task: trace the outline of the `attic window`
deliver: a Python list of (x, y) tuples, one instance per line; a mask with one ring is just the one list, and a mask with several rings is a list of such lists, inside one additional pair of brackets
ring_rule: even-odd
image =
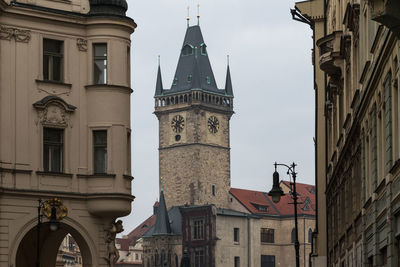
[(312, 194), (315, 194), (315, 187), (310, 187), (306, 189)]
[(189, 84), (192, 80), (192, 75), (188, 75), (187, 77), (187, 81)]
[(182, 55), (185, 56), (192, 55), (193, 53), (193, 47), (191, 45), (187, 44), (182, 48)]
[(205, 44), (201, 44), (201, 54), (203, 55), (207, 55), (206, 45)]
[(311, 200), (307, 197), (305, 201), (304, 202), (304, 207), (301, 209), (304, 211), (310, 211), (310, 208)]
[(206, 79), (207, 84), (210, 85), (211, 84), (211, 80), (209, 76), (207, 76)]
[(269, 207), (266, 205), (262, 205), (254, 203), (251, 203), (258, 211), (263, 212), (267, 212), (269, 211)]
[(177, 85), (178, 79), (176, 76), (173, 81), (173, 85)]

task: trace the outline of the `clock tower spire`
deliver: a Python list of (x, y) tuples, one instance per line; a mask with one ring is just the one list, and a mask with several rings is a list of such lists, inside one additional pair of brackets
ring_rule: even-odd
[(228, 207), (228, 194), (230, 187), (230, 148), (229, 139), (230, 131), (229, 122), (233, 112), (233, 94), (229, 66), (227, 72), (225, 89), (218, 89), (207, 53), (207, 47), (203, 39), (200, 26), (196, 25), (187, 28), (174, 78), (170, 89), (162, 88), (161, 73), (159, 68), (155, 96), (155, 113), (159, 121), (159, 175), (168, 207), (187, 204), (194, 205), (214, 204), (218, 207)]

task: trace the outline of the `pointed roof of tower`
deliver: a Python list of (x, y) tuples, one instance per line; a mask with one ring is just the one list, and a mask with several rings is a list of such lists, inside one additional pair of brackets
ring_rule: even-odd
[(164, 196), (163, 189), (162, 190), (161, 188), (159, 205), (156, 213), (157, 219), (156, 217), (156, 222), (154, 226), (154, 230), (152, 234), (155, 235), (161, 235), (170, 234), (172, 233), (171, 228), (170, 222)]
[(156, 90), (155, 95), (161, 95), (163, 92), (163, 86), (162, 82), (161, 69), (159, 64), (158, 68), (157, 79), (156, 86)]
[(230, 68), (228, 63), (227, 70), (226, 80), (225, 87), (225, 93), (229, 96), (233, 96), (233, 91), (231, 77), (230, 72)]
[[(163, 90), (162, 94), (170, 94), (198, 89), (209, 92), (225, 95), (225, 89), (218, 89), (216, 82), (209, 59), (207, 51), (207, 47), (204, 41), (201, 30), (199, 25), (197, 25), (188, 27), (186, 33), (182, 47), (173, 83), (171, 89)], [(156, 88), (156, 96), (162, 95), (161, 94)]]

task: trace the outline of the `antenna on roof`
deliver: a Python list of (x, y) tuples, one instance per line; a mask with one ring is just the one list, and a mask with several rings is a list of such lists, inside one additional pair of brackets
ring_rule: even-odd
[(187, 23), (187, 27), (189, 27), (190, 16), (189, 11), (190, 13), (190, 6), (188, 6), (187, 9), (187, 19), (186, 17)]
[(197, 7), (197, 20), (199, 26), (200, 23), (200, 4), (198, 4)]

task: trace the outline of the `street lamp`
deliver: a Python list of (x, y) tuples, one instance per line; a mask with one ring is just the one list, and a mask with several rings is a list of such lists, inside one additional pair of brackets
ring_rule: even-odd
[(300, 263), (299, 248), (300, 247), (298, 239), (298, 218), (297, 213), (298, 197), (296, 189), (296, 177), (297, 173), (295, 171), (296, 164), (292, 163), (290, 166), (285, 164), (279, 164), (275, 162), (274, 164), (275, 168), (275, 172), (273, 174), (273, 186), (271, 190), (267, 195), (271, 196), (274, 203), (278, 203), (282, 195), (284, 194), (279, 184), (279, 174), (277, 171), (277, 166), (283, 166), (287, 168), (287, 174), (291, 175), (293, 179), (293, 182), (290, 182), (291, 191), (291, 195), (294, 203), (289, 203), (294, 205), (295, 225), (295, 242), (294, 242), (296, 257), (296, 267), (300, 267)]
[(58, 230), (60, 222), (59, 221), (66, 217), (68, 212), (66, 207), (65, 207), (60, 199), (55, 198), (46, 201), (38, 200), (38, 205), (37, 210), (38, 214), (37, 221), (37, 244), (36, 267), (40, 267), (40, 232), (42, 221), (42, 217), (47, 217), (49, 220), (49, 227), (51, 232), (54, 232)]

